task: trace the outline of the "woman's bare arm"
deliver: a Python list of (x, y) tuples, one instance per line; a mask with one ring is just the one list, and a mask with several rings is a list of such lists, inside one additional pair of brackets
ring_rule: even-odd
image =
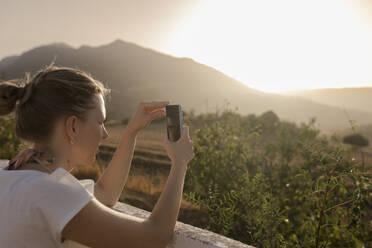
[(166, 184), (150, 216), (146, 219), (142, 219), (118, 212), (104, 205), (94, 198), (66, 225), (62, 232), (62, 237), (78, 242), (93, 248), (98, 247), (112, 248), (117, 247), (141, 247), (145, 248), (150, 247), (155, 248), (160, 247), (164, 248), (171, 240), (178, 215), (181, 201), (185, 175), (187, 168), (187, 164), (183, 162), (173, 162)]
[(112, 159), (98, 180), (96, 184), (98, 184), (102, 190), (104, 194), (102, 198), (107, 206), (114, 206), (118, 201), (124, 188), (130, 170), (134, 152), (134, 148), (136, 143), (136, 138), (138, 133), (139, 132), (127, 127), (121, 140), (121, 141), (113, 155)]
[(185, 126), (180, 140), (176, 142), (171, 142), (165, 138), (165, 147), (171, 159), (172, 163), (171, 169), (165, 186), (150, 216), (144, 220), (131, 216), (117, 212), (105, 206), (95, 199), (95, 198), (72, 219), (63, 230), (62, 237), (68, 238), (87, 245), (91, 247), (105, 247), (109, 248), (114, 247), (151, 247), (155, 248), (166, 247), (172, 237), (177, 219), (181, 202), (185, 176), (188, 162), (192, 160), (194, 156), (192, 149), (192, 143), (189, 137), (189, 128)]
[(165, 232), (168, 240), (170, 240), (173, 234), (175, 225), (177, 220), (181, 203), (185, 176), (187, 169), (187, 163), (180, 161), (173, 161), (170, 172), (165, 186), (150, 216), (149, 215), (149, 220)]
[(62, 231), (62, 239), (67, 239), (72, 240), (92, 248), (99, 248), (103, 247), (108, 248), (117, 248), (121, 247), (134, 248), (148, 248), (152, 247), (157, 248), (162, 248), (166, 247), (166, 237), (163, 232), (146, 219), (139, 218), (116, 211), (102, 204), (94, 197), (90, 202), (69, 221)]

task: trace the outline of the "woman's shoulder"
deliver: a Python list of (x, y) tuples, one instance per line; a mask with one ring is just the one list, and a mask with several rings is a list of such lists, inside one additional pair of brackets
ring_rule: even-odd
[(30, 188), (38, 188), (41, 192), (54, 191), (59, 191), (69, 193), (69, 192), (77, 194), (80, 193), (85, 194), (87, 190), (87, 192), (93, 195), (93, 190), (89, 190), (94, 186), (94, 181), (90, 179), (79, 180), (63, 168), (59, 167), (49, 174), (47, 173), (41, 173), (46, 175), (35, 180), (30, 183)]
[(2, 189), (2, 193), (6, 194), (8, 191), (17, 192), (23, 195), (27, 198), (27, 196), (32, 196), (35, 198), (42, 198), (52, 194), (62, 194), (60, 193), (83, 195), (94, 195), (94, 181), (91, 179), (87, 179), (79, 180), (69, 172), (60, 166), (51, 173), (47, 173), (35, 170), (6, 170), (7, 166), (7, 161), (2, 161), (0, 165), (0, 182)]
[(15, 170), (8, 170), (8, 161), (4, 160), (0, 162), (0, 183), (2, 191), (2, 193), (6, 193), (8, 191), (12, 191), (12, 193), (15, 193), (15, 191), (19, 191), (23, 189), (28, 187), (32, 181), (38, 180), (42, 180), (46, 175), (46, 174), (39, 171), (33, 170), (25, 170), (21, 171)]

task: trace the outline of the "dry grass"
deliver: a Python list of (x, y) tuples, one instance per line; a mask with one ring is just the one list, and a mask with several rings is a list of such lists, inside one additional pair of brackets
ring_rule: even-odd
[(85, 179), (91, 179), (95, 181), (96, 182), (102, 174), (104, 169), (104, 167), (102, 166), (96, 161), (92, 166), (83, 168), (74, 168), (71, 173), (73, 175), (78, 179), (80, 180)]
[[(156, 150), (161, 152), (166, 153), (163, 145), (163, 141), (167, 136), (166, 127), (166, 123), (160, 122), (162, 123), (152, 123), (146, 128), (140, 131), (137, 137), (136, 144), (136, 148), (145, 149)], [(120, 125), (114, 124), (116, 125), (107, 125), (107, 130), (110, 136), (106, 140), (101, 143), (104, 145), (112, 145), (117, 146), (120, 142), (125, 131), (127, 125)], [(196, 128), (190, 127), (190, 133), (191, 139)]]

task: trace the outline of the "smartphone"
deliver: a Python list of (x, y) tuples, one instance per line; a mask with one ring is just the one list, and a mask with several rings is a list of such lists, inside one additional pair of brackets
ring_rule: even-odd
[(180, 104), (175, 104), (171, 105), (166, 105), (166, 111), (167, 129), (168, 140), (175, 142), (181, 137), (183, 124), (183, 116), (181, 106)]

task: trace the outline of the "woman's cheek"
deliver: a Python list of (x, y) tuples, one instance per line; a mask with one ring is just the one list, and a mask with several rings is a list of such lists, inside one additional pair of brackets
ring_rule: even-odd
[(97, 130), (97, 127), (93, 125), (88, 125), (83, 132), (84, 132), (81, 138), (82, 145), (83, 151), (87, 160), (87, 161), (91, 161), (93, 156), (95, 157), (96, 147), (97, 139), (99, 132), (99, 130)]

